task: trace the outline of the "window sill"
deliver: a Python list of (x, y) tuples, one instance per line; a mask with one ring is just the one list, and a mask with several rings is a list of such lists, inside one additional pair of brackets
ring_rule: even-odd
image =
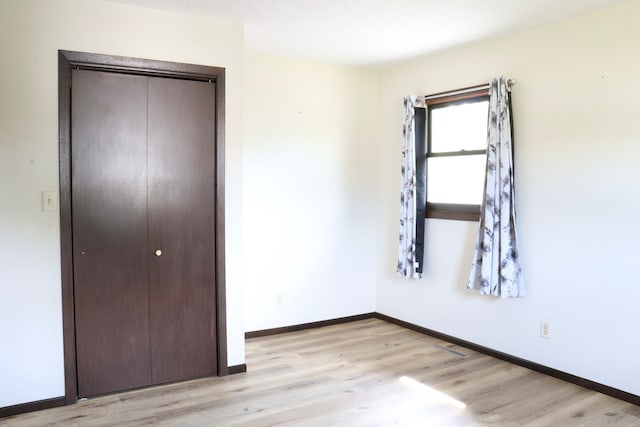
[(480, 221), (480, 206), (476, 205), (464, 205), (427, 203), (426, 218), (430, 218), (465, 221)]

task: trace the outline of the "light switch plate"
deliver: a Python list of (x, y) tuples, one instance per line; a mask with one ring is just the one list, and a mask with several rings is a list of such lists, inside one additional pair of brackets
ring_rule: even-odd
[(57, 199), (57, 192), (53, 191), (42, 191), (42, 211), (47, 212), (56, 211), (58, 206)]

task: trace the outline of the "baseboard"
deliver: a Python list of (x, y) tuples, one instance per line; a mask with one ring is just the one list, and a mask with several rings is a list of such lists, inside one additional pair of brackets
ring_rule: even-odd
[(379, 313), (375, 313), (376, 318), (395, 324), (420, 333), (434, 337), (501, 360), (571, 383), (636, 405), (640, 405), (640, 396), (580, 377), (521, 358), (486, 347), (442, 333), (407, 322)]
[(0, 408), (0, 419), (3, 418), (30, 412), (57, 407), (64, 406), (66, 403), (65, 396), (58, 397), (31, 402), (4, 407)]
[(245, 339), (261, 337), (299, 331), (309, 329), (339, 324), (368, 319), (376, 317), (376, 313), (375, 312), (339, 318), (315, 322), (294, 325), (262, 330), (247, 332), (245, 334)]
[(238, 365), (230, 366), (228, 368), (228, 374), (231, 375), (236, 374), (243, 373), (247, 372), (247, 368), (246, 364), (240, 364), (242, 365)]

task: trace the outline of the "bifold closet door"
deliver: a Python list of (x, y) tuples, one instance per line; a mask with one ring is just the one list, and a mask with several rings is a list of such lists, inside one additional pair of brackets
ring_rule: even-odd
[(153, 253), (150, 261), (150, 307), (152, 376), (155, 383), (160, 383), (217, 374), (215, 295), (215, 217), (215, 83), (161, 78), (149, 78), (149, 198), (148, 207), (149, 240)]
[(217, 374), (215, 259), (215, 83), (82, 70), (72, 70), (72, 214), (78, 395), (82, 397), (144, 386)]
[(147, 213), (147, 81), (146, 77), (82, 70), (72, 70), (72, 200), (74, 279), (78, 394), (82, 397), (146, 385), (151, 382), (150, 342), (149, 337)]

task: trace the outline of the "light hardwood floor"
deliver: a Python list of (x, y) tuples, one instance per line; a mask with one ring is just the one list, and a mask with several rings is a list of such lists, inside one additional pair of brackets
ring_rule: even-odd
[[(377, 319), (369, 319), (350, 323), (248, 340), (246, 348), (248, 372), (221, 378), (211, 378), (129, 392), (82, 401), (74, 405), (0, 419), (0, 425), (19, 426), (62, 425), (67, 426), (128, 425), (225, 426), (466, 426), (640, 426), (640, 407), (429, 337)], [(466, 357), (451, 353), (447, 349), (460, 353)]]

